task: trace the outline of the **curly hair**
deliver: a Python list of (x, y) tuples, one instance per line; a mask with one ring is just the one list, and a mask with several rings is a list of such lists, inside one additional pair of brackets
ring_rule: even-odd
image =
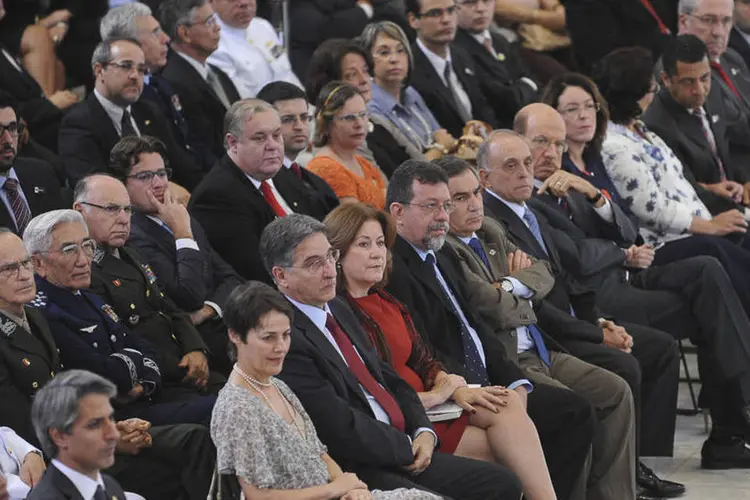
[(610, 119), (614, 122), (620, 124), (626, 124), (641, 115), (642, 111), (639, 102), (650, 90), (653, 78), (654, 62), (650, 50), (640, 47), (629, 47), (614, 50), (599, 62), (593, 72), (593, 78), (609, 107)]

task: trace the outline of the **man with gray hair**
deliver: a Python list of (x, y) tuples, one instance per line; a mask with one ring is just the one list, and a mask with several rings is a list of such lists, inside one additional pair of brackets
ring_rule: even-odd
[(172, 40), (171, 47), (173, 51), (161, 74), (179, 93), (184, 114), (192, 134), (202, 139), (214, 157), (218, 159), (223, 155), (223, 122), (227, 109), (241, 97), (232, 81), (218, 66), (207, 63), (207, 59), (218, 47), (220, 35), (220, 27), (215, 13), (209, 0), (166, 0), (160, 5), (160, 22)]
[(224, 134), (226, 154), (194, 191), (191, 198), (190, 211), (203, 227), (213, 248), (244, 278), (271, 283), (271, 279), (262, 264), (257, 248), (263, 229), (277, 217), (282, 217), (292, 213), (300, 213), (323, 219), (330, 209), (325, 200), (310, 188), (302, 183), (291, 170), (282, 167), (284, 148), (281, 123), (278, 111), (266, 102), (256, 99), (246, 99), (234, 103), (225, 117)]
[(113, 465), (116, 446), (119, 436), (110, 399), (116, 396), (118, 390), (112, 383), (96, 374), (80, 370), (72, 370), (59, 375), (37, 392), (32, 408), (32, 420), (38, 438), (46, 455), (52, 458), (52, 462), (41, 480), (28, 496), (28, 500), (53, 500), (77, 497), (96, 500), (125, 500), (125, 494), (120, 486), (114, 479), (100, 471)]
[(485, 500), (519, 498), (522, 490), (518, 479), (504, 467), (490, 462), (476, 461), (434, 451), (437, 437), (417, 394), (388, 364), (377, 356), (356, 316), (346, 303), (336, 296), (336, 266), (340, 253), (329, 244), (324, 224), (308, 216), (293, 214), (273, 221), (264, 231), (260, 241), (260, 252), (267, 271), (294, 308), (291, 345), (279, 377), (290, 386), (305, 407), (330, 455), (345, 470), (356, 473), (370, 488), (391, 489), (402, 487), (425, 488), (450, 498)]

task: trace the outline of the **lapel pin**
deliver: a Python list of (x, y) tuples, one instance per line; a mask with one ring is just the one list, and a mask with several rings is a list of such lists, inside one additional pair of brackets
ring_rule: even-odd
[(129, 321), (131, 325), (134, 325), (138, 323), (139, 321), (139, 316), (137, 315), (133, 315), (129, 317)]
[(498, 53), (497, 55), (497, 59), (502, 62), (503, 60), (504, 62), (506, 58), (505, 54), (501, 53)]
[(489, 252), (490, 255), (492, 256), (496, 255), (496, 250), (494, 249), (490, 249)]
[(712, 123), (717, 123), (719, 120), (719, 115), (712, 115), (711, 120), (712, 118)]
[(145, 126), (149, 126), (151, 122), (150, 120), (145, 120), (144, 123)]
[(45, 188), (43, 187), (38, 186), (34, 186), (34, 194), (42, 194), (45, 192)]
[(464, 70), (466, 74), (473, 76), (474, 74), (474, 72), (469, 68), (465, 68)]
[(113, 333), (110, 338), (110, 340), (113, 344), (114, 343), (117, 341), (117, 338)]
[(294, 208), (295, 207), (299, 206), (298, 205), (296, 201), (294, 202), (293, 203)]
[(733, 76), (734, 76), (740, 73), (740, 70), (737, 68), (731, 68), (731, 72)]
[(116, 279), (112, 282), (115, 287), (120, 287), (121, 285), (121, 281), (118, 279)]
[(30, 360), (28, 358), (24, 358), (21, 360), (22, 364), (26, 367), (29, 367), (31, 364)]

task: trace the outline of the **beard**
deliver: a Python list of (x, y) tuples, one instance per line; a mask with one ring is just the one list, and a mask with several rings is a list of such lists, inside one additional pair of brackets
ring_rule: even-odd
[(13, 152), (12, 158), (8, 159), (0, 158), (0, 173), (5, 174), (8, 172), (13, 165), (17, 154), (16, 148), (12, 144), (8, 143), (0, 147), (0, 154), (3, 154), (9, 151)]
[[(431, 250), (435, 252), (439, 251), (444, 244), (446, 239), (446, 235), (434, 237), (426, 236), (421, 240), (423, 245), (427, 250)], [(428, 233), (442, 229), (447, 233), (449, 229), (449, 223), (435, 223), (429, 225), (426, 232)]]

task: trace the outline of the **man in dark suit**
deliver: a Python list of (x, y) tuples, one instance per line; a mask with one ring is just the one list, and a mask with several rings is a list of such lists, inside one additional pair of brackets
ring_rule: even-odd
[[(719, 93), (711, 93), (711, 70), (708, 51), (702, 41), (692, 35), (681, 35), (666, 45), (662, 57), (662, 80), (666, 86), (655, 97), (644, 115), (644, 122), (667, 143), (683, 164), (685, 176), (695, 188), (698, 195), (713, 214), (750, 204), (750, 165), (744, 164), (743, 158), (730, 154), (730, 124)], [(696, 93), (683, 82), (700, 80), (700, 90)]]
[(302, 183), (292, 171), (282, 167), (284, 145), (279, 113), (269, 104), (261, 100), (250, 99), (236, 102), (227, 113), (226, 154), (191, 195), (190, 211), (203, 227), (213, 248), (245, 279), (272, 282), (270, 277), (263, 266), (257, 248), (262, 231), (275, 217), (299, 212), (322, 220), (332, 207), (317, 192)]
[(170, 37), (172, 51), (160, 75), (171, 84), (179, 94), (183, 112), (187, 122), (191, 136), (203, 142), (216, 160), (224, 155), (223, 120), (227, 110), (240, 96), (235, 86), (226, 74), (219, 68), (206, 62), (207, 58), (218, 48), (220, 30), (211, 3), (207, 0), (202, 3), (194, 0), (169, 0), (160, 5), (160, 18), (162, 27)]
[(458, 30), (453, 44), (462, 48), (471, 55), (476, 69), (479, 86), (487, 101), (493, 107), (500, 126), (510, 128), (515, 115), (523, 106), (538, 100), (538, 85), (527, 73), (520, 51), (501, 35), (490, 31), (490, 27), (493, 22), (495, 11), (495, 1), (471, 0), (457, 2)]
[[(569, 498), (580, 478), (587, 479), (581, 468), (592, 440), (592, 407), (588, 401), (566, 389), (544, 385), (531, 386), (523, 371), (511, 361), (504, 347), (468, 300), (467, 281), (460, 268), (458, 254), (443, 243), (448, 231), (448, 212), (452, 209), (446, 175), (437, 167), (428, 163), (409, 161), (397, 169), (391, 178), (386, 203), (396, 222), (398, 234), (393, 250), (393, 269), (389, 276), (388, 291), (408, 307), (417, 328), (431, 345), (438, 359), (453, 373), (461, 375), (470, 383), (501, 385), (514, 390), (524, 403), (539, 432), (555, 490), (560, 498)], [(624, 385), (610, 395), (617, 402), (610, 402), (613, 406), (624, 405), (623, 440), (624, 457), (628, 455), (626, 443), (632, 438), (632, 411), (629, 391)], [(625, 459), (625, 467), (617, 487), (627, 491), (633, 491), (633, 468)], [(598, 489), (598, 485), (592, 482), (592, 488)]]
[(470, 55), (453, 43), (457, 30), (456, 6), (453, 0), (406, 0), (406, 8), (410, 25), (417, 33), (417, 40), (412, 47), (414, 61), (411, 70), (411, 85), (419, 92), (434, 115), (439, 124), (455, 137), (462, 136), (465, 123), (473, 119), (484, 121), (494, 127), (498, 127), (498, 120), (492, 106), (489, 105), (477, 82), (478, 75)]
[(151, 135), (163, 141), (167, 147), (170, 164), (175, 171), (174, 181), (189, 190), (195, 187), (204, 174), (203, 169), (186, 150), (179, 145), (170, 130), (170, 125), (156, 106), (140, 98), (143, 89), (144, 77), (148, 70), (145, 64), (144, 52), (135, 41), (123, 39), (110, 39), (99, 44), (92, 59), (92, 66), (96, 78), (95, 89), (84, 102), (76, 105), (67, 113), (60, 128), (59, 145), (58, 149), (71, 185), (90, 172), (103, 171), (108, 163), (110, 151), (121, 137), (129, 135)]
[(23, 131), (23, 125), (19, 122), (13, 104), (0, 96), (0, 226), (9, 227), (20, 236), (32, 217), (46, 211), (62, 207), (61, 187), (52, 166), (41, 160), (17, 157), (19, 136)]
[(416, 393), (387, 363), (379, 359), (352, 310), (342, 301), (336, 299), (336, 262), (339, 254), (327, 241), (325, 225), (308, 216), (293, 214), (272, 222), (264, 231), (260, 243), (260, 252), (267, 270), (280, 290), (295, 308), (291, 345), (280, 376), (292, 389), (305, 407), (330, 455), (346, 470), (354, 472), (372, 488), (392, 489), (400, 487), (426, 488), (447, 497), (467, 499), (489, 499), (514, 498), (520, 495), (521, 487), (516, 477), (502, 466), (434, 452), (436, 435)]
[(750, 9), (745, 1), (735, 1), (734, 12), (734, 25), (730, 33), (729, 40), (729, 47), (737, 53), (743, 60), (746, 66), (750, 65), (750, 39), (748, 35), (750, 31)]
[(209, 363), (214, 370), (227, 376), (232, 366), (228, 358), (226, 328), (222, 321), (222, 310), (226, 300), (233, 289), (244, 281), (212, 248), (200, 224), (190, 216), (185, 206), (175, 201), (170, 191), (167, 176), (159, 176), (165, 172), (166, 151), (162, 143), (155, 138), (130, 136), (122, 139), (112, 150), (109, 173), (124, 184), (135, 212), (131, 220), (131, 233), (127, 243), (138, 249), (155, 272), (166, 292), (179, 308), (188, 313), (192, 322), (198, 329), (211, 352)]

